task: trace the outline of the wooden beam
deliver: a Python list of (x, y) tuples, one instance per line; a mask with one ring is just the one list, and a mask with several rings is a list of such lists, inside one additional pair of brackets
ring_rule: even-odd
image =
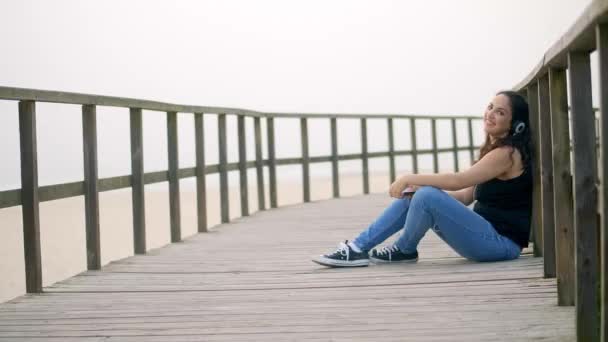
[(171, 239), (172, 243), (181, 241), (181, 225), (180, 192), (180, 186), (178, 172), (179, 168), (178, 149), (178, 133), (177, 112), (167, 112), (167, 131), (168, 153), (168, 158), (169, 196), (170, 217)]
[(437, 146), (437, 134), (436, 121), (435, 119), (431, 119), (431, 138), (433, 154), (432, 156), (433, 158), (433, 169), (434, 173), (438, 173), (439, 171), (438, 155)]
[(600, 231), (601, 277), (601, 316), (600, 320), (601, 332), (601, 341), (608, 341), (608, 192), (606, 188), (608, 177), (608, 24), (601, 24), (596, 27), (596, 39), (597, 43), (599, 84), (600, 124), (600, 172), (601, 186), (599, 192)]
[(541, 193), (540, 161), (538, 156), (540, 156), (539, 141), (539, 125), (538, 96), (538, 83), (528, 86), (528, 93), (529, 115), (530, 126), (532, 137), (532, 145), (533, 155), (536, 156), (536, 161), (533, 165), (533, 177), (534, 181), (533, 188), (533, 201), (531, 229), (532, 231), (532, 239), (534, 250), (534, 256), (539, 257), (543, 256), (542, 214)]
[(249, 216), (248, 195), (247, 163), (246, 148), (246, 141), (245, 116), (238, 116), (237, 119), (238, 132), (239, 160), (240, 189), (241, 211), (241, 216)]
[(547, 278), (552, 278), (556, 276), (555, 265), (555, 232), (554, 209), (552, 148), (551, 139), (551, 116), (549, 84), (548, 74), (538, 79), (538, 93), (539, 121), (538, 130), (540, 154), (539, 160), (541, 172), (541, 204), (542, 208), (541, 215), (543, 243), (544, 267), (544, 276)]
[(267, 131), (268, 153), (268, 159), (269, 181), (269, 186), (270, 208), (277, 208), (278, 205), (277, 192), (276, 161), (276, 157), (275, 152), (276, 151), (275, 144), (274, 119), (275, 118), (269, 117), (267, 119)]
[(363, 194), (369, 194), (369, 178), (368, 155), (367, 132), (367, 119), (360, 119), (361, 139), (362, 159), (361, 157), (362, 163), (362, 168), (363, 190)]
[(22, 187), (21, 191), (22, 207), (24, 253), (25, 265), (26, 289), (27, 293), (42, 293), (42, 274), (40, 240), (39, 209), (38, 186), (37, 151), (36, 126), (36, 117), (35, 102), (31, 101), (19, 101), (19, 110), (20, 145), (21, 165), (21, 179)]
[(145, 198), (144, 179), (143, 140), (142, 117), (142, 108), (130, 108), (130, 127), (131, 149), (131, 176), (132, 198), (133, 222), (133, 232), (134, 254), (146, 254), (146, 237), (145, 214)]
[(569, 127), (566, 73), (564, 69), (549, 69), (550, 98), (552, 135), (551, 144), (553, 148), (552, 155), (553, 173), (554, 207), (559, 209), (554, 211), (556, 258), (556, 270), (558, 293), (558, 305), (563, 306), (575, 305), (574, 252), (573, 202), (572, 193), (572, 177), (571, 173)]
[(459, 162), (458, 147), (457, 130), (456, 119), (452, 118), (454, 119), (451, 119), (452, 139), (453, 149), (453, 168), (454, 172), (458, 172), (459, 170)]
[(339, 184), (338, 155), (337, 127), (337, 118), (330, 118), (331, 143), (331, 151), (332, 173), (333, 195), (334, 199), (340, 197)]
[(99, 208), (97, 148), (96, 109), (95, 105), (82, 105), (83, 140), (84, 183), (86, 235), (87, 257), (87, 269), (92, 270), (99, 270), (101, 265), (100, 227)]
[(207, 222), (206, 190), (205, 156), (204, 121), (204, 113), (195, 113), (194, 117), (195, 135), (196, 174), (197, 198), (197, 227), (199, 233), (208, 231)]
[(588, 52), (569, 52), (568, 57), (568, 68), (570, 79), (570, 88), (572, 120), (572, 136), (574, 167), (574, 210), (575, 241), (576, 249), (575, 256), (576, 278), (576, 323), (577, 337), (579, 341), (598, 341), (600, 335), (598, 311), (599, 265), (598, 255), (597, 216), (596, 171), (596, 156), (595, 121), (592, 105), (590, 60)]
[(410, 120), (410, 134), (411, 148), (412, 166), (412, 170), (415, 175), (419, 172), (418, 165), (418, 155), (417, 146), (416, 125), (416, 121), (413, 117)]
[(257, 183), (258, 205), (258, 210), (265, 210), (265, 199), (263, 166), (262, 143), (261, 120), (258, 116), (254, 120), (254, 126), (255, 148), (256, 160), (255, 160)]
[(227, 149), (226, 126), (226, 114), (218, 114), (218, 137), (219, 159), (219, 172), (220, 192), (221, 214), (221, 222), (225, 223), (229, 222), (229, 193), (227, 169)]
[(394, 138), (393, 119), (388, 117), (387, 122), (388, 133), (389, 163), (389, 182), (391, 183), (395, 181), (396, 177), (395, 157), (394, 148)]
[(472, 119), (470, 117), (467, 121), (469, 143), (470, 165), (474, 164), (475, 160), (475, 147), (473, 133), (472, 123)]
[(300, 118), (301, 138), (302, 165), (303, 189), (303, 202), (310, 202), (311, 198), (310, 196), (311, 192), (310, 185), (310, 165), (309, 146), (308, 131), (307, 118)]

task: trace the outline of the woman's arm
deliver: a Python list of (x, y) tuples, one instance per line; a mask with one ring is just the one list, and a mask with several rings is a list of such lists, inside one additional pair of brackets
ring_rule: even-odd
[(512, 166), (511, 155), (512, 147), (505, 146), (493, 150), (489, 152), (480, 160), (465, 171), (454, 173), (430, 174), (410, 174), (399, 177), (391, 186), (389, 192), (392, 197), (400, 198), (402, 191), (408, 186), (422, 186), (426, 185), (433, 186), (446, 190), (455, 191), (464, 189), (487, 181), (505, 173)]
[(467, 206), (474, 202), (474, 186), (471, 186), (471, 187), (460, 190), (454, 191), (446, 191), (448, 194), (465, 205)]

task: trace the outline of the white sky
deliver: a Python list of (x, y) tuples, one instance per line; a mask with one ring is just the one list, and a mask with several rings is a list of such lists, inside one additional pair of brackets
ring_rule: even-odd
[[(2, 0), (0, 30), (3, 34), (0, 62), (0, 85), (142, 98), (185, 104), (239, 107), (258, 110), (279, 111), (442, 114), (479, 114), (495, 91), (515, 86), (538, 62), (544, 53), (571, 25), (590, 1), (560, 0), (496, 0), (358, 1), (353, 0), (261, 1), (116, 1), (21, 1)], [(9, 171), (0, 171), (0, 189), (18, 185), (18, 136), (15, 131), (16, 116), (6, 112), (13, 106), (4, 104), (0, 108), (0, 151), (8, 157)], [(69, 145), (61, 136), (72, 134), (77, 140), (81, 133), (64, 131), (61, 118), (42, 121), (38, 120), (53, 138), (42, 138), (41, 149)], [(41, 157), (41, 164), (57, 163), (57, 157)], [(43, 165), (41, 173), (66, 173), (60, 169), (47, 171)], [(72, 167), (82, 174), (80, 158)]]

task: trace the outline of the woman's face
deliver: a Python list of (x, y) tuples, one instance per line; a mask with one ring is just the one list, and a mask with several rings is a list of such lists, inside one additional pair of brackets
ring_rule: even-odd
[(492, 137), (497, 138), (505, 136), (509, 133), (511, 127), (512, 113), (509, 97), (501, 94), (494, 97), (486, 109), (484, 115), (484, 131)]

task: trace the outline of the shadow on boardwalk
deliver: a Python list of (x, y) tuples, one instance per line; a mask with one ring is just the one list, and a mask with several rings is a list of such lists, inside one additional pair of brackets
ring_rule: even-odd
[(527, 254), (515, 261), (492, 263), (471, 263), (457, 256), (430, 231), (420, 245), (420, 260), (417, 264), (373, 266), (353, 269), (326, 269), (311, 262), (310, 257), (334, 248), (338, 241), (353, 237), (373, 219), (391, 200), (385, 195), (370, 195), (304, 204), (267, 211), (220, 226), (211, 233), (198, 235), (183, 242), (110, 264), (101, 271), (89, 271), (45, 289), (45, 294), (24, 296), (0, 305), (0, 341), (266, 341), (270, 340), (369, 341), (522, 341), (529, 340), (574, 341), (574, 307), (557, 307), (555, 279), (542, 279), (542, 260)]

